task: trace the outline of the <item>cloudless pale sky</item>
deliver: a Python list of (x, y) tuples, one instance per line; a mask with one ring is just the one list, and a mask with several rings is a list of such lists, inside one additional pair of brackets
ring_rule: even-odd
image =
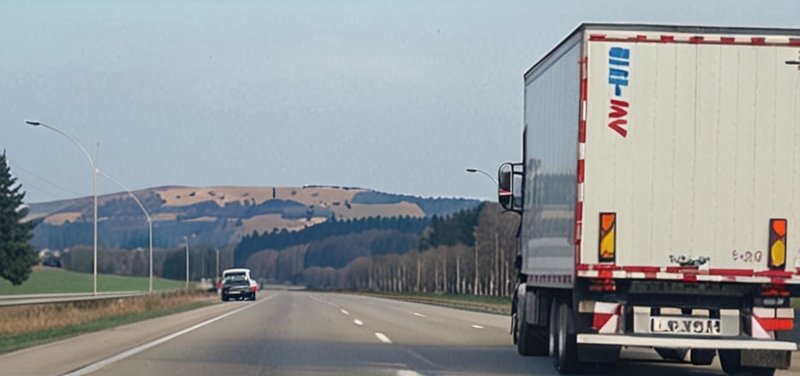
[[(632, 22), (734, 26), (800, 27), (800, 2), (790, 1), (418, 1), (6, 1), (0, 2), (0, 149), (5, 149), (13, 171), (27, 192), (27, 203), (92, 195), (91, 169), (84, 155), (69, 140), (50, 130), (24, 125), (23, 119), (38, 119), (73, 135), (93, 154), (99, 142), (98, 167), (132, 189), (169, 185), (210, 186), (216, 185), (291, 186), (314, 184), (361, 187), (399, 194), (494, 199), (494, 184), (485, 176), (465, 173), (465, 167), (476, 167), (494, 175), (499, 163), (521, 159), (522, 101), (522, 73), (581, 22)], [(120, 188), (100, 178), (100, 193), (118, 192)]]

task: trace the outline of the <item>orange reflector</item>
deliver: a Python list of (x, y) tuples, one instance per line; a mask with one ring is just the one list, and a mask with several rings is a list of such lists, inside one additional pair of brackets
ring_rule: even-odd
[(786, 255), (787, 223), (787, 219), (770, 219), (769, 239), (768, 266), (770, 270), (784, 270), (786, 265)]
[(787, 331), (793, 329), (793, 323), (795, 321), (791, 318), (758, 318), (757, 320), (765, 331)]
[(615, 262), (616, 232), (616, 213), (600, 213), (599, 249), (598, 252), (599, 252), (598, 256), (599, 262)]

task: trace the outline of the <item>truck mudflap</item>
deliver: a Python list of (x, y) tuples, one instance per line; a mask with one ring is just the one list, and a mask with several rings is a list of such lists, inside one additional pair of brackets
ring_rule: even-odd
[(769, 340), (734, 338), (695, 338), (682, 336), (678, 337), (647, 336), (639, 335), (610, 334), (578, 334), (576, 340), (578, 344), (641, 347), (652, 347), (675, 348), (738, 350), (764, 350), (797, 351), (797, 344), (793, 342)]

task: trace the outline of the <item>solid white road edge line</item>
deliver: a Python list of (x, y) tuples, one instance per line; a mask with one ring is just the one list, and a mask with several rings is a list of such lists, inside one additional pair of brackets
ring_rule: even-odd
[(420, 313), (415, 312), (413, 313), (415, 316), (422, 317), (426, 317), (425, 315)]
[(374, 332), (375, 336), (381, 341), (385, 343), (390, 344), (392, 343), (390, 339), (384, 334), (380, 332)]
[(86, 375), (99, 370), (104, 367), (116, 362), (132, 356), (168, 341), (207, 325), (260, 304), (268, 300), (277, 295), (277, 293), (261, 299), (257, 303), (246, 306), (205, 321), (188, 328), (172, 334), (127, 350), (113, 356), (66, 374), (63, 376), (79, 376)]
[(341, 312), (346, 315), (349, 315), (349, 312), (343, 309), (340, 309)]
[(471, 325), (472, 328), (479, 329), (484, 329), (484, 327), (479, 325), (473, 325), (475, 324)]
[(355, 325), (362, 326), (363, 326), (363, 322), (361, 320), (355, 319), (354, 321)]

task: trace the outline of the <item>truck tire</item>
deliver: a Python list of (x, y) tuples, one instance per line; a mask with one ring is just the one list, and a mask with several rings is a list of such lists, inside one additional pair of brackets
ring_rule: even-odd
[(558, 316), (551, 318), (551, 324), (555, 325), (556, 332), (555, 338), (553, 362), (556, 369), (560, 374), (572, 374), (580, 371), (580, 363), (578, 362), (577, 351), (575, 316), (572, 309), (569, 304), (561, 303), (557, 311)]
[(516, 328), (517, 346), (518, 353), (523, 356), (543, 356), (548, 355), (548, 342), (543, 334), (543, 330), (536, 330), (537, 327), (528, 323), (526, 319), (526, 299), (535, 299), (534, 294), (526, 294), (525, 299), (517, 301), (518, 306), (517, 308), (518, 316)]
[(775, 368), (749, 367), (740, 366), (741, 352), (738, 350), (718, 350), (721, 367), (726, 374), (733, 376), (774, 376)]
[(223, 302), (227, 302), (229, 299), (229, 297), (225, 294), (223, 294), (221, 295), (221, 299)]

